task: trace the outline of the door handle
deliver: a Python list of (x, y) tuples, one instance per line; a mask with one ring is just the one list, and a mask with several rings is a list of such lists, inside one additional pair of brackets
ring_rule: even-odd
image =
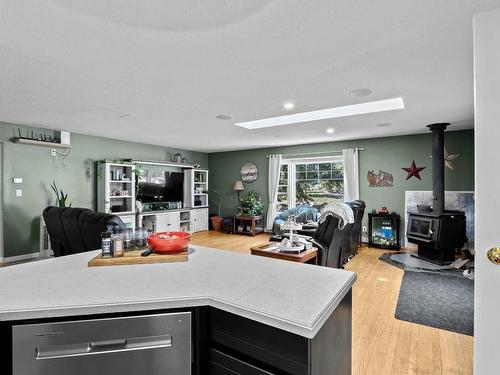
[(497, 265), (500, 265), (500, 247), (494, 247), (490, 249), (489, 249), (487, 253), (487, 258), (493, 263)]

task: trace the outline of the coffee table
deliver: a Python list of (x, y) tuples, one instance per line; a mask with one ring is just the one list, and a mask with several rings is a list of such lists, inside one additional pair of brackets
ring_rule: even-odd
[(303, 252), (297, 253), (280, 252), (277, 250), (268, 250), (269, 247), (273, 245), (277, 246), (279, 244), (271, 242), (252, 247), (251, 248), (251, 254), (266, 257), (285, 260), (302, 263), (308, 263), (312, 264), (317, 265), (317, 256), (318, 250), (315, 246), (311, 249), (302, 251)]

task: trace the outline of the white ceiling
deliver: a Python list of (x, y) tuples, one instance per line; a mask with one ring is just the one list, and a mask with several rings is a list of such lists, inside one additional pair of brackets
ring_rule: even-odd
[[(315, 0), (182, 0), (0, 0), (0, 121), (65, 129), (73, 132), (209, 152), (215, 151), (427, 132), (425, 125), (434, 122), (452, 122), (455, 129), (473, 127), (472, 14), (500, 6), (500, 0)], [(281, 105), (290, 99), (297, 105), (291, 113), (398, 97), (404, 98), (407, 109), (255, 130), (238, 127), (233, 123), (288, 114)], [(352, 98), (348, 93), (357, 88), (370, 88), (374, 94), (364, 98)], [(233, 120), (218, 120), (217, 114), (230, 114)], [(324, 132), (329, 127), (336, 129), (334, 135)], [(393, 125), (386, 127), (375, 126), (387, 122)]]

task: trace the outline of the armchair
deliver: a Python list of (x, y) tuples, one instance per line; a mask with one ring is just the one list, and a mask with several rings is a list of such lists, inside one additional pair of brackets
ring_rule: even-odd
[(47, 227), (55, 257), (73, 254), (86, 251), (99, 249), (101, 245), (101, 233), (109, 230), (118, 229), (126, 229), (126, 227), (119, 217), (114, 215), (95, 212), (91, 210), (82, 208), (64, 208), (49, 206), (43, 212), (43, 217)]

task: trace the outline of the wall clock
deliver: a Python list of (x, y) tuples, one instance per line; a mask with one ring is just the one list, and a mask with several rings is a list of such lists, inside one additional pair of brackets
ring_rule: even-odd
[(251, 183), (255, 181), (257, 179), (258, 175), (258, 170), (257, 166), (253, 163), (251, 162), (245, 162), (241, 167), (240, 171), (240, 175), (242, 180), (247, 183)]

